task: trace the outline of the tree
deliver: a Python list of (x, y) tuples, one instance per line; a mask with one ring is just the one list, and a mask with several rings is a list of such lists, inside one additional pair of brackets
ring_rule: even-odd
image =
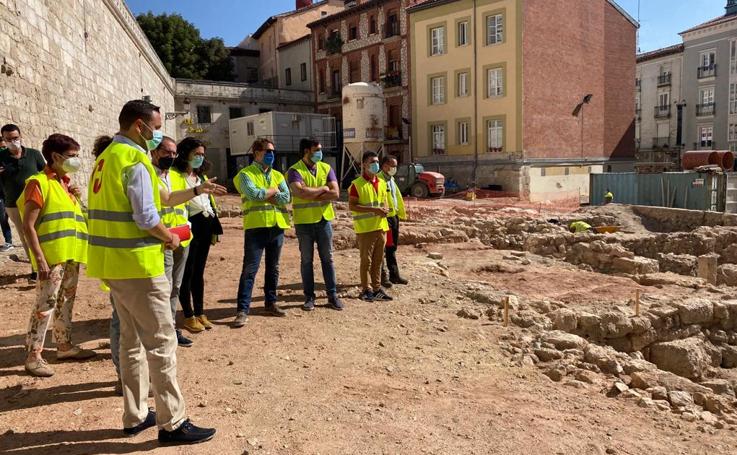
[(171, 76), (177, 78), (229, 81), (234, 80), (233, 67), (228, 51), (221, 38), (214, 38), (206, 40), (202, 38), (198, 29), (179, 14), (166, 14), (156, 15), (149, 13), (137, 15), (138, 22)]

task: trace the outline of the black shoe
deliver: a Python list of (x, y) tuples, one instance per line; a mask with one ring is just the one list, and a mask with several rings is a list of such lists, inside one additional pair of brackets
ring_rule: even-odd
[(381, 279), (381, 284), (384, 288), (388, 288), (387, 289), (392, 287), (392, 283), (389, 277), (389, 274), (384, 270), (382, 270)]
[(373, 292), (367, 289), (368, 290), (365, 290), (360, 294), (359, 299), (365, 301), (370, 302), (374, 301), (375, 297)]
[(328, 298), (329, 307), (335, 310), (340, 311), (344, 309), (344, 306), (340, 299), (335, 295)]
[(34, 283), (37, 282), (37, 277), (38, 279), (37, 271), (36, 273), (35, 271), (30, 273), (28, 280), (30, 283)]
[(270, 304), (266, 304), (265, 306), (266, 312), (272, 315), (273, 316), (281, 317), (285, 317), (287, 315), (285, 311), (280, 308), (276, 303), (272, 303)]
[(193, 345), (193, 341), (189, 339), (183, 335), (181, 330), (177, 329), (176, 331), (178, 346), (183, 347), (190, 347)]
[(379, 290), (374, 292), (373, 294), (374, 296), (374, 300), (388, 301), (392, 301), (393, 299), (392, 297), (387, 294), (386, 293), (383, 289), (379, 289)]
[(303, 311), (313, 311), (315, 308), (315, 298), (313, 297), (308, 297), (302, 306)]
[(407, 285), (409, 281), (405, 279), (399, 275), (398, 271), (395, 273), (390, 273), (390, 281), (395, 284), (403, 285)]
[(208, 441), (213, 438), (216, 432), (216, 429), (198, 427), (192, 424), (188, 418), (174, 431), (159, 430), (158, 437), (159, 442), (163, 445), (173, 445), (194, 444)]
[(149, 428), (156, 426), (156, 414), (153, 409), (149, 408), (148, 414), (143, 422), (133, 427), (129, 428), (124, 428), (123, 431), (126, 435), (130, 436), (134, 436)]

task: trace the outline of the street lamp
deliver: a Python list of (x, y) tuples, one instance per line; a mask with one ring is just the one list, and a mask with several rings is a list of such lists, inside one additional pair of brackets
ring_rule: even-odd
[(594, 94), (588, 94), (583, 97), (581, 102), (577, 104), (572, 114), (575, 118), (580, 116), (581, 130), (581, 138), (580, 142), (581, 150), (581, 158), (584, 159), (584, 105), (589, 104)]

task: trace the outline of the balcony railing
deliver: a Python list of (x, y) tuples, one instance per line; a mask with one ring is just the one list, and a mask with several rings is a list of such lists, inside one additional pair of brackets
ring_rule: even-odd
[(662, 87), (671, 85), (672, 74), (664, 74), (659, 76), (658, 77), (658, 87)]
[(385, 127), (385, 139), (388, 140), (401, 140), (402, 138), (402, 128), (398, 126), (394, 126), (390, 125), (390, 126)]
[(384, 75), (381, 79), (384, 84), (385, 88), (397, 87), (402, 85), (402, 77), (401, 72), (397, 71), (393, 71)]
[(385, 27), (385, 38), (390, 38), (394, 36), (398, 36), (400, 33), (400, 26), (399, 22), (389, 22)]
[(653, 148), (664, 148), (672, 146), (670, 137), (654, 137), (653, 140)]
[(700, 79), (714, 77), (716, 76), (716, 71), (717, 65), (715, 64), (711, 64), (713, 65), (699, 67), (698, 70), (698, 78)]
[(698, 104), (696, 107), (696, 112), (697, 116), (713, 116), (715, 113), (715, 103), (701, 103), (703, 104)]
[(670, 105), (665, 105), (667, 106), (656, 106), (655, 109), (655, 118), (669, 118), (671, 114), (671, 109)]

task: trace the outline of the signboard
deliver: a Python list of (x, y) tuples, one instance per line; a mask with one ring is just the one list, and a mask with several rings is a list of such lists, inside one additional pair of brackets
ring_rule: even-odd
[(700, 187), (704, 186), (705, 182), (705, 179), (701, 178), (703, 179), (694, 179), (692, 182), (692, 187)]

